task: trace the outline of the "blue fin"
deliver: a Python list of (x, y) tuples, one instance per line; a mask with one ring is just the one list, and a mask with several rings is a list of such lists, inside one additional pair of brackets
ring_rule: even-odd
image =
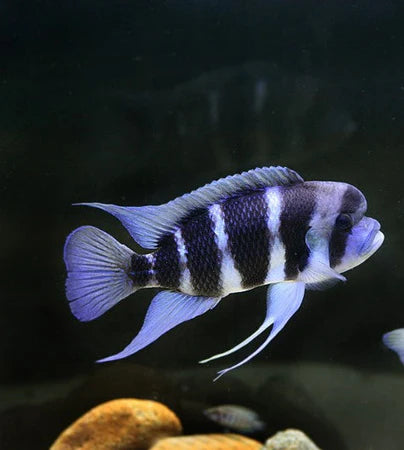
[(330, 267), (329, 256), (329, 236), (322, 230), (317, 230), (311, 227), (307, 232), (305, 238), (305, 242), (310, 250), (310, 257), (308, 267), (300, 274), (300, 279), (306, 283), (306, 289), (317, 290), (325, 289), (332, 286), (339, 281), (346, 281), (345, 277)]
[(128, 346), (118, 354), (102, 359), (96, 362), (105, 362), (124, 358), (140, 350), (153, 342), (166, 332), (183, 322), (190, 320), (198, 316), (203, 314), (216, 306), (221, 298), (195, 297), (176, 292), (166, 291), (161, 291), (155, 296), (150, 305), (148, 310), (141, 330)]
[(340, 281), (346, 282), (346, 278), (342, 275), (330, 267), (329, 264), (315, 257), (309, 260), (308, 267), (301, 273), (299, 278), (305, 283), (310, 285), (310, 289), (315, 289), (316, 284), (319, 287), (325, 288), (327, 284), (331, 286), (333, 281), (337, 282)]
[(67, 271), (66, 290), (66, 295), (69, 301), (72, 313), (81, 321), (90, 321), (100, 316), (121, 300), (136, 290), (132, 281), (127, 274), (130, 269), (131, 256), (135, 253), (127, 247), (121, 244), (108, 234), (92, 226), (84, 226), (75, 230), (67, 237), (64, 248), (64, 259)]
[(346, 281), (339, 278), (331, 278), (322, 281), (310, 283), (306, 283), (306, 289), (309, 290), (319, 290), (317, 291), (324, 290), (330, 288), (334, 286), (340, 281)]
[(390, 349), (396, 352), (402, 364), (404, 364), (404, 328), (400, 328), (402, 329), (397, 329), (390, 332), (383, 334), (383, 340), (384, 344)]
[(269, 286), (267, 294), (267, 311), (265, 319), (263, 323), (255, 333), (238, 345), (228, 351), (210, 358), (206, 361), (230, 354), (246, 345), (270, 326), (273, 325), (271, 332), (266, 340), (255, 351), (242, 361), (226, 369), (219, 371), (215, 381), (226, 373), (246, 363), (264, 349), (275, 337), (283, 328), (288, 321), (299, 308), (303, 299), (306, 285), (302, 282), (281, 282)]
[(162, 205), (157, 206), (129, 207), (98, 203), (78, 203), (84, 205), (102, 209), (118, 218), (136, 242), (146, 249), (156, 249), (159, 241), (165, 234), (172, 232), (179, 222), (188, 216), (194, 209), (206, 207), (224, 198), (243, 191), (278, 185), (290, 185), (304, 182), (302, 178), (294, 171), (283, 167), (266, 167), (257, 169), (220, 179)]

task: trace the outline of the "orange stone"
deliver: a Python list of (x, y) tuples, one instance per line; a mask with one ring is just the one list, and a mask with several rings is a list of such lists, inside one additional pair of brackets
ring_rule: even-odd
[(263, 444), (250, 438), (235, 434), (208, 434), (204, 435), (197, 435), (174, 437), (166, 438), (162, 439), (152, 446), (151, 450), (222, 450), (256, 450), (261, 449)]
[(180, 421), (172, 411), (162, 404), (154, 401), (131, 399), (119, 399), (104, 403), (92, 409), (77, 420), (60, 435), (49, 450), (91, 450), (95, 449), (106, 450), (115, 450), (148, 449), (159, 439), (169, 436), (176, 436), (182, 432), (182, 427)]

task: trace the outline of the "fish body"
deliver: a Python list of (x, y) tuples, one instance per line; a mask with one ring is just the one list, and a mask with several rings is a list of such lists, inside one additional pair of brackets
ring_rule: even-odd
[(222, 405), (206, 409), (204, 413), (209, 419), (226, 428), (234, 430), (238, 432), (248, 434), (263, 430), (265, 428), (265, 424), (256, 412), (248, 408), (238, 405)]
[(163, 205), (139, 207), (125, 207), (95, 203), (83, 204), (105, 210), (119, 219), (136, 241), (145, 248), (152, 250), (149, 254), (139, 255), (96, 227), (82, 227), (72, 232), (66, 240), (64, 257), (68, 273), (66, 291), (73, 315), (84, 321), (95, 319), (124, 298), (141, 288), (158, 287), (164, 289), (152, 300), (141, 331), (122, 352), (102, 360), (107, 361), (129, 356), (152, 342), (178, 324), (202, 314), (215, 307), (220, 300), (232, 293), (244, 291), (263, 285), (269, 285), (267, 297), (267, 315), (262, 325), (254, 334), (229, 351), (216, 355), (209, 360), (230, 354), (247, 344), (272, 325), (270, 336), (257, 350), (244, 360), (220, 374), (244, 363), (261, 351), (276, 335), (300, 306), (306, 289), (320, 289), (345, 278), (340, 274), (363, 262), (379, 248), (384, 238), (377, 220), (364, 216), (367, 208), (366, 199), (356, 187), (340, 182), (304, 181), (295, 171), (280, 167), (264, 167), (221, 179)]

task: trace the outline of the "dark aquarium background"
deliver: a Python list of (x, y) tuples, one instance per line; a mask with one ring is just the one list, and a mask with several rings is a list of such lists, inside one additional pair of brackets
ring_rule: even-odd
[[(153, 399), (165, 403), (180, 416), (186, 434), (222, 431), (201, 414), (206, 407), (227, 403), (240, 404), (257, 410), (268, 425), (260, 440), (287, 427), (301, 428), (323, 449), (402, 449), (404, 440), (404, 368), (395, 354), (382, 346), (381, 334), (404, 325), (404, 186), (404, 3), (399, 1), (326, 1), (271, 0), (27, 1), (9, 0), (0, 3), (0, 221), (1, 225), (0, 404), (0, 449), (43, 449), (49, 447), (63, 429), (90, 408), (111, 398), (130, 397)], [(139, 291), (94, 322), (81, 323), (72, 316), (64, 293), (65, 271), (62, 255), (65, 237), (76, 227), (87, 224), (98, 226), (135, 250), (139, 249), (118, 221), (101, 211), (70, 205), (84, 200), (135, 206), (162, 203), (222, 176), (265, 165), (283, 165), (294, 169), (307, 180), (346, 181), (360, 188), (368, 199), (368, 215), (379, 220), (386, 238), (382, 247), (370, 260), (347, 274), (348, 282), (328, 290), (307, 292), (301, 309), (269, 347), (248, 364), (213, 383), (215, 372), (242, 358), (250, 349), (205, 367), (196, 362), (235, 345), (257, 328), (265, 314), (265, 288), (229, 296), (212, 312), (176, 328), (149, 347), (127, 359), (107, 364), (95, 364), (95, 360), (118, 352), (137, 334), (154, 291)]]

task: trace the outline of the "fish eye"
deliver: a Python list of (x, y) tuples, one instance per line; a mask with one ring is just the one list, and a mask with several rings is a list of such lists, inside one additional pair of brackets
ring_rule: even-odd
[(353, 221), (352, 216), (346, 213), (342, 213), (337, 216), (336, 221), (336, 223), (335, 221), (336, 227), (340, 230), (346, 230), (350, 229), (353, 225)]

